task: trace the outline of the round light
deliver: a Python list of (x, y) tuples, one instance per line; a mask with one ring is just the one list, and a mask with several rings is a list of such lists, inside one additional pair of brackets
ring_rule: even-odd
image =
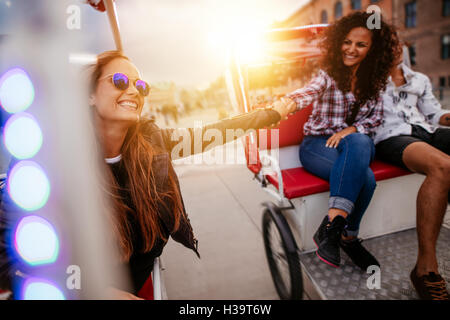
[(12, 113), (23, 111), (31, 105), (34, 99), (34, 87), (27, 73), (22, 68), (14, 68), (4, 73), (0, 80), (0, 103), (7, 112)]
[(43, 139), (41, 130), (37, 122), (34, 117), (27, 113), (19, 113), (10, 117), (5, 125), (4, 134), (4, 143), (9, 152), (15, 157), (19, 159), (25, 159), (33, 157), (39, 150), (41, 148)]
[(15, 233), (15, 249), (24, 261), (33, 266), (51, 263), (55, 262), (58, 256), (59, 250), (59, 241), (53, 226), (48, 221), (38, 216), (33, 215), (22, 218), (18, 224)]
[(44, 206), (48, 199), (50, 192), (50, 185), (47, 177), (41, 167), (32, 161), (21, 161), (14, 166), (11, 171), (8, 178), (8, 191), (11, 198), (19, 207), (29, 211), (38, 209)]
[(62, 292), (58, 287), (49, 281), (44, 279), (31, 278), (26, 281), (23, 287), (22, 299), (27, 300), (65, 300), (64, 294)]

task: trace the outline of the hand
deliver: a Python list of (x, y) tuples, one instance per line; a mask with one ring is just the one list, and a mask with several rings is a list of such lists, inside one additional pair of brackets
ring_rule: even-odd
[(348, 135), (352, 133), (354, 133), (358, 130), (353, 126), (350, 126), (333, 135), (328, 139), (326, 143), (326, 147), (334, 148), (338, 148), (337, 147), (342, 139)]
[(443, 114), (440, 119), (439, 124), (446, 126), (450, 126), (450, 113), (445, 113), (447, 114)]
[(97, 10), (103, 12), (106, 10), (105, 7), (105, 6), (102, 0), (87, 0), (87, 4), (88, 3)]
[(297, 104), (292, 100), (288, 98), (284, 97), (279, 100), (275, 101), (272, 105), (273, 109), (277, 111), (280, 115), (282, 120), (286, 118), (288, 114), (293, 113), (295, 112), (297, 108)]
[(128, 292), (111, 287), (108, 288), (108, 293), (109, 299), (114, 300), (145, 300), (143, 299), (138, 297)]

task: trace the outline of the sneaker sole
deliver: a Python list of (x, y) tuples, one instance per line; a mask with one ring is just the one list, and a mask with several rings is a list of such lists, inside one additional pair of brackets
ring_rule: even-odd
[(317, 257), (323, 262), (324, 262), (329, 265), (335, 268), (339, 268), (340, 266), (333, 263), (328, 260), (320, 255), (319, 252), (319, 247), (316, 241), (313, 236), (313, 241), (315, 244), (318, 250), (316, 252)]

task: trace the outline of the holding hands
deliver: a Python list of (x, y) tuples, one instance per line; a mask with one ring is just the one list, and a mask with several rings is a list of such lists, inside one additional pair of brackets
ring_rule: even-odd
[(282, 120), (286, 118), (289, 114), (294, 113), (297, 111), (297, 104), (292, 100), (288, 98), (284, 97), (279, 100), (275, 101), (272, 105), (272, 108), (280, 114)]

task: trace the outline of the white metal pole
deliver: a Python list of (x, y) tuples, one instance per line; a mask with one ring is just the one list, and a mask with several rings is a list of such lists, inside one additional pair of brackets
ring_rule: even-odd
[(117, 12), (115, 4), (113, 0), (104, 0), (104, 2), (106, 10), (110, 24), (113, 35), (117, 50), (122, 51), (123, 51), (123, 47), (121, 39), (120, 30)]
[(154, 300), (162, 300), (162, 295), (161, 280), (160, 267), (160, 263), (159, 258), (156, 258), (154, 262), (153, 275), (153, 280)]

